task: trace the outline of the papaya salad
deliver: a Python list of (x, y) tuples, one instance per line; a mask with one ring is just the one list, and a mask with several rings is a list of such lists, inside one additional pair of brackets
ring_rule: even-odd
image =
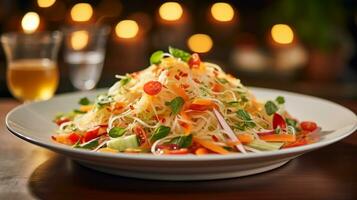
[(144, 70), (124, 75), (115, 75), (118, 80), (106, 93), (98, 95), (93, 101), (85, 97), (80, 99), (78, 108), (67, 113), (59, 114), (54, 121), (59, 127), (52, 139), (56, 142), (77, 148), (100, 152), (121, 153), (150, 153), (155, 155), (170, 154), (193, 154), (197, 155), (212, 154), (247, 153), (276, 150), (304, 145), (315, 142), (318, 138), (318, 133), (320, 129), (315, 122), (309, 121), (300, 122), (288, 113), (284, 108), (285, 101), (284, 97), (279, 96), (274, 99), (263, 102), (257, 100), (251, 92), (241, 84), (240, 80), (224, 72), (218, 65), (202, 61), (197, 53), (191, 54), (182, 50), (170, 47), (167, 53), (160, 51), (154, 52), (150, 58), (151, 65)]

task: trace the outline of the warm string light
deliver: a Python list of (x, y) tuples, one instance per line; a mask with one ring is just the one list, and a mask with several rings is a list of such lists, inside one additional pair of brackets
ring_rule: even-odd
[(37, 0), (37, 3), (39, 7), (43, 8), (47, 8), (52, 6), (56, 1), (57, 0)]
[(182, 17), (183, 13), (183, 11), (182, 7), (179, 3), (175, 2), (167, 2), (163, 4), (162, 4), (159, 9), (159, 14), (161, 18), (167, 21), (174, 21), (178, 20)]
[(71, 12), (70, 12), (72, 20), (78, 22), (84, 22), (90, 20), (93, 14), (93, 9), (91, 5), (87, 3), (78, 3), (72, 7)]
[(80, 30), (82, 31), (76, 31), (72, 33), (70, 39), (70, 43), (74, 51), (75, 50), (81, 50), (85, 48), (88, 44), (89, 36), (88, 32), (84, 30)]
[(205, 53), (210, 51), (213, 46), (213, 42), (210, 36), (205, 34), (194, 34), (189, 38), (187, 42), (190, 49), (194, 52), (201, 53)]
[(221, 3), (216, 3), (212, 5), (211, 10), (211, 14), (214, 19), (221, 22), (228, 22), (232, 20), (235, 14), (234, 11), (233, 7), (229, 4), (228, 3), (224, 3), (220, 2)]
[(289, 44), (293, 42), (294, 36), (293, 29), (292, 31), (291, 27), (285, 24), (277, 24), (273, 26), (271, 30), (271, 36), (274, 41), (279, 44)]
[(132, 20), (123, 20), (118, 23), (115, 28), (116, 35), (120, 38), (126, 38), (124, 39), (133, 38), (138, 34), (139, 28), (139, 27), (136, 21)]
[(40, 23), (40, 19), (39, 15), (35, 12), (27, 12), (22, 19), (21, 23), (22, 29), (23, 29), (25, 33), (34, 33), (37, 29), (38, 28)]

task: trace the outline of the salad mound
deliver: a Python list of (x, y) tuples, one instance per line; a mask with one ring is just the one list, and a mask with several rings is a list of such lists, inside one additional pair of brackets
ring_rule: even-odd
[(167, 154), (194, 154), (199, 155), (210, 154), (244, 153), (276, 150), (309, 144), (318, 140), (317, 133), (320, 129), (314, 122), (307, 121), (301, 122), (289, 115), (284, 106), (285, 102), (284, 97), (279, 96), (275, 99), (264, 102), (258, 101), (250, 91), (241, 84), (240, 80), (226, 73), (216, 64), (201, 61), (198, 53), (191, 54), (176, 48), (170, 47), (168, 53), (161, 51), (154, 52), (150, 58), (151, 65), (142, 71), (116, 76), (119, 80), (104, 94), (99, 95), (92, 101), (85, 97), (79, 100), (80, 107), (70, 112), (58, 115), (54, 120), (59, 127), (56, 134), (51, 137), (56, 142), (78, 148), (101, 152), (122, 153), (151, 153), (156, 155)]

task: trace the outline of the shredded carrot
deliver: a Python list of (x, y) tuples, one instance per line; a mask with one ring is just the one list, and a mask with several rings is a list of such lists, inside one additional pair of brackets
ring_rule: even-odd
[(195, 98), (189, 106), (189, 109), (198, 111), (202, 111), (209, 110), (215, 108), (217, 108), (217, 105), (211, 100), (207, 99), (197, 98), (196, 100)]
[(194, 99), (192, 103), (193, 104), (201, 105), (205, 106), (209, 106), (213, 104), (214, 104), (211, 100), (207, 99), (197, 98), (199, 99)]
[(192, 128), (191, 124), (189, 124), (185, 122), (179, 121), (180, 126), (182, 127), (185, 134), (185, 135), (189, 135), (191, 132)]
[(198, 148), (195, 152), (196, 155), (203, 155), (208, 154), (208, 150), (205, 148), (202, 147)]
[(247, 133), (242, 133), (244, 134), (238, 134), (237, 136), (240, 142), (244, 144), (247, 144), (253, 141), (254, 140), (254, 136)]
[(230, 152), (228, 151), (222, 147), (217, 145), (212, 142), (208, 140), (204, 140), (197, 138), (196, 139), (194, 136), (193, 141), (210, 150), (217, 153), (222, 154), (227, 154)]
[(178, 86), (174, 84), (173, 83), (172, 88), (177, 94), (178, 95), (184, 99), (185, 101), (189, 100), (189, 98), (186, 93), (186, 92), (183, 88)]
[[(192, 127), (192, 123), (188, 123), (181, 121), (179, 123), (183, 129), (185, 134), (187, 135), (191, 133)], [(185, 103), (184, 107), (185, 108), (180, 111), (180, 113), (181, 117), (186, 121), (191, 121), (191, 117), (189, 117), (185, 111), (188, 105), (188, 103)]]
[(296, 137), (294, 135), (286, 134), (269, 134), (271, 135), (266, 135), (260, 136), (260, 140), (261, 139), (265, 141), (274, 142), (292, 142), (296, 141)]

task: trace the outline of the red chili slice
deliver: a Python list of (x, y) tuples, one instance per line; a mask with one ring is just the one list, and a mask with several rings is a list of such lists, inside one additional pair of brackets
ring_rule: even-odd
[(150, 81), (146, 83), (145, 83), (143, 88), (145, 93), (147, 93), (149, 95), (156, 95), (160, 92), (162, 88), (162, 84), (158, 81)]
[(148, 145), (148, 142), (147, 135), (144, 129), (140, 126), (136, 126), (134, 129), (134, 131), (139, 141), (141, 147), (146, 146), (144, 145)]
[(199, 68), (201, 63), (201, 61), (199, 55), (197, 53), (193, 53), (195, 54), (192, 54), (190, 60), (189, 58), (188, 65), (192, 68)]
[(283, 117), (280, 115), (276, 113), (275, 113), (273, 117), (273, 127), (275, 130), (278, 126), (279, 127), (283, 129), (287, 128), (286, 127), (286, 123)]
[(98, 131), (99, 133), (100, 126), (97, 127), (93, 129), (88, 131), (83, 135), (82, 142), (84, 142), (84, 143), (89, 141), (93, 139), (98, 137), (99, 136)]
[(79, 134), (75, 133), (71, 133), (68, 137), (68, 138), (72, 145), (78, 142), (81, 138), (81, 136)]

